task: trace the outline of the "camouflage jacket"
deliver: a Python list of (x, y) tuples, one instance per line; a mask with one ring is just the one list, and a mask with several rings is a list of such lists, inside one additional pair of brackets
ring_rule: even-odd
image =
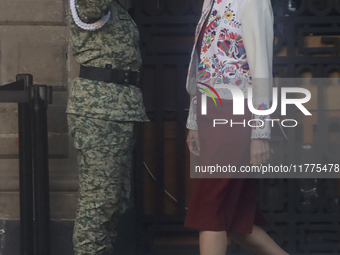
[[(109, 64), (114, 68), (136, 71), (140, 69), (142, 62), (139, 47), (139, 34), (137, 26), (128, 13), (118, 3), (113, 0), (76, 0), (76, 6), (79, 18), (86, 23), (92, 23), (98, 20), (110, 10), (111, 14), (109, 20), (102, 28), (94, 31), (90, 31), (84, 30), (77, 26), (72, 18), (70, 19), (71, 33), (71, 39), (74, 56), (78, 63), (85, 66), (104, 67)], [(144, 122), (150, 120), (146, 116), (141, 89), (132, 85), (127, 86), (113, 83), (84, 79), (78, 77), (72, 83), (67, 109), (67, 113), (103, 119), (119, 121), (139, 121)]]

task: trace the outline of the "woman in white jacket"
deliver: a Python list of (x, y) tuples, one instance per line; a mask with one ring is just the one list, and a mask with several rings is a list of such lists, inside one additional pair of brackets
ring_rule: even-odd
[[(234, 165), (238, 167), (249, 164), (258, 165), (266, 162), (269, 158), (270, 152), (269, 147), (270, 127), (265, 120), (269, 119), (269, 115), (251, 115), (245, 99), (245, 115), (240, 117), (232, 115), (232, 96), (229, 90), (215, 88), (215, 84), (235, 84), (243, 92), (244, 98), (248, 97), (247, 91), (248, 87), (253, 86), (253, 103), (255, 108), (259, 110), (266, 110), (270, 108), (271, 102), (271, 88), (273, 45), (273, 14), (270, 0), (205, 0), (202, 15), (197, 27), (194, 47), (191, 59), (186, 87), (191, 99), (189, 114), (186, 126), (189, 130), (187, 143), (191, 152), (200, 157), (200, 166), (213, 165), (217, 163)], [(245, 246), (257, 254), (270, 255), (288, 255), (258, 226), (265, 222), (258, 207), (256, 189), (253, 179), (203, 179), (198, 179), (188, 206), (185, 226), (200, 230), (199, 240), (201, 255), (225, 255), (227, 248), (228, 238)], [(230, 116), (236, 121), (243, 119), (256, 119), (254, 127), (242, 128), (232, 128), (220, 127), (212, 129), (212, 119)], [(207, 104), (209, 111), (207, 116), (201, 116), (201, 93), (207, 93), (210, 88), (212, 96), (216, 90), (223, 103), (223, 107), (215, 107), (211, 98), (207, 98)]]

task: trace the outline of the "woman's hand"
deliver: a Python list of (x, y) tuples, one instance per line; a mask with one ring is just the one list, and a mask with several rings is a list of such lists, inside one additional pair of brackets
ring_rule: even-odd
[(189, 151), (193, 153), (194, 155), (199, 156), (200, 146), (199, 138), (197, 130), (190, 130), (189, 128), (188, 136), (186, 141), (189, 148)]
[(255, 165), (259, 165), (263, 163), (266, 163), (270, 156), (269, 139), (251, 139), (250, 152), (251, 159), (250, 164)]

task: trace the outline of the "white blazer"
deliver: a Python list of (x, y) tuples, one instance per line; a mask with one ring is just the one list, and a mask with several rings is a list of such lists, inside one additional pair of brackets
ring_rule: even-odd
[[(196, 29), (195, 40), (188, 72), (186, 85), (186, 89), (191, 97), (189, 113), (186, 128), (197, 130), (196, 99), (195, 95), (197, 87), (202, 86), (196, 82), (203, 82), (212, 86), (216, 84), (228, 83), (237, 85), (242, 91), (247, 99), (247, 87), (253, 87), (253, 103), (255, 108), (264, 110), (270, 108), (271, 103), (272, 85), (272, 67), (274, 34), (273, 30), (274, 18), (270, 0), (205, 0), (203, 6), (202, 14)], [(262, 127), (253, 128), (251, 138), (270, 138), (270, 122), (266, 122), (265, 119), (269, 119), (270, 115), (253, 115), (254, 119), (262, 119), (264, 124)], [(205, 31), (200, 58), (197, 52), (196, 47), (197, 41), (204, 23), (207, 18), (209, 19), (207, 25), (209, 29)], [(222, 99), (232, 100), (231, 93), (227, 89), (216, 89)], [(201, 63), (198, 61), (201, 57)]]

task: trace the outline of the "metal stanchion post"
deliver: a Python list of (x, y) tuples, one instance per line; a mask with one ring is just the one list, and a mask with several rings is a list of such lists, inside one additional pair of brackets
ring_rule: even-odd
[[(19, 162), (20, 196), (20, 237), (21, 255), (34, 255), (34, 235), (33, 212), (33, 183), (32, 160), (32, 133), (31, 110), (31, 106), (30, 101), (26, 103), (18, 103), (19, 140)], [(21, 74), (16, 77), (16, 81), (24, 80), (24, 89), (29, 95), (29, 91), (33, 83), (33, 79), (32, 75), (26, 74)]]
[(19, 154), (20, 202), (20, 241), (21, 255), (50, 255), (50, 215), (49, 192), (49, 176), (48, 153), (47, 109), (48, 104), (52, 103), (52, 87), (43, 85), (37, 86), (33, 86), (33, 76), (29, 74), (20, 74), (16, 76), (17, 81), (0, 87), (0, 102), (5, 102), (18, 103), (19, 144)]
[(47, 120), (47, 109), (50, 87), (44, 86), (33, 86), (32, 96), (33, 98), (32, 111), (33, 119), (33, 148), (34, 170), (34, 185), (35, 223), (35, 243), (36, 255), (50, 255), (50, 213), (49, 190), (49, 176), (48, 153), (48, 143)]

